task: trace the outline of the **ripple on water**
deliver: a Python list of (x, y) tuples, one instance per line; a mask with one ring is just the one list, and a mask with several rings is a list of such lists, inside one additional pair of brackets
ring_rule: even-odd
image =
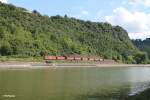
[(17, 96), (15, 95), (2, 95), (2, 97), (7, 98), (15, 98)]

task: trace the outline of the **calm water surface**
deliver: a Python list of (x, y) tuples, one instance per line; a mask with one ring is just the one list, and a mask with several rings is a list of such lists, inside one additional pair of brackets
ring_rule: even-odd
[(150, 68), (146, 67), (140, 68), (142, 67), (133, 67), (131, 68), (69, 68), (47, 69), (25, 70), (0, 70), (0, 100), (150, 100)]

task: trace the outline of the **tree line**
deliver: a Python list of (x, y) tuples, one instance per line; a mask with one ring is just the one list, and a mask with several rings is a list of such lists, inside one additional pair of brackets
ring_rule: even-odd
[(91, 55), (100, 56), (107, 59), (113, 59), (119, 62), (132, 63), (147, 63), (147, 54), (139, 50), (132, 42), (129, 38), (128, 34), (126, 30), (119, 26), (113, 26), (108, 23), (86, 21), (70, 17), (66, 16), (68, 15), (62, 16), (57, 15), (50, 17), (46, 15), (42, 15), (37, 11), (35, 10), (31, 12), (23, 8), (17, 7), (13, 5), (9, 4), (4, 4), (0, 3), (0, 56), (25, 57), (39, 57), (45, 54), (54, 55), (76, 55), (74, 54), (83, 55)]

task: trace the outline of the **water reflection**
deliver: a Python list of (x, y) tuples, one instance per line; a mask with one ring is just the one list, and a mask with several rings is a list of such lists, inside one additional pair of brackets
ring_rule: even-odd
[(150, 89), (150, 82), (141, 82), (133, 84), (132, 84), (130, 88), (130, 91), (128, 95), (131, 96), (137, 95), (146, 90)]
[(150, 100), (150, 89), (146, 90), (140, 93), (141, 94), (135, 94), (137, 95), (130, 96), (127, 98), (125, 99), (128, 100)]
[(141, 82), (150, 81), (150, 68), (146, 67), (131, 67), (130, 69), (129, 67), (126, 74), (128, 74), (128, 80), (131, 82)]
[[(0, 71), (0, 100), (5, 100), (7, 96), (12, 94), (15, 95), (15, 100), (38, 100), (51, 100), (135, 100), (138, 98), (142, 98), (137, 100), (150, 100), (149, 95), (150, 91), (149, 89), (150, 87), (150, 68), (139, 68), (133, 67), (135, 68), (64, 68), (49, 70), (51, 69), (35, 70), (22, 71), (24, 70), (17, 71), (13, 70), (14, 71)], [(144, 97), (149, 98), (149, 99), (144, 99), (146, 98)], [(12, 99), (14, 98), (9, 98)]]
[[(150, 84), (148, 83), (137, 83), (133, 85), (136, 87), (131, 87), (129, 86), (128, 88), (126, 87), (127, 88), (115, 87), (119, 90), (117, 91), (109, 92), (111, 91), (102, 94), (102, 93), (89, 94), (77, 96), (79, 97), (75, 100), (150, 100), (150, 88), (149, 90)], [(145, 87), (144, 89), (142, 88)]]
[[(125, 71), (119, 71), (123, 73), (122, 74), (118, 74), (121, 76), (114, 77), (115, 75), (115, 73), (109, 73), (110, 77), (106, 79), (113, 79), (112, 83), (113, 82), (114, 82), (113, 84), (109, 84), (107, 83), (101, 87), (107, 87), (107, 88), (99, 90), (97, 90), (97, 93), (93, 94), (88, 93), (85, 95), (80, 95), (78, 99), (81, 100), (150, 100), (150, 68), (138, 68), (134, 67), (136, 68), (128, 68), (123, 70)], [(101, 91), (103, 92), (101, 94), (100, 90)], [(115, 79), (115, 83), (114, 81)], [(93, 90), (92, 92), (94, 92)], [(118, 72), (118, 69), (117, 70)], [(111, 74), (113, 75), (110, 75)], [(121, 79), (123, 80), (120, 80)]]
[(150, 68), (142, 67), (144, 68), (139, 67), (141, 68), (133, 68), (135, 67), (131, 68), (128, 70), (129, 76), (128, 75), (129, 79), (130, 83), (131, 81), (130, 86), (131, 84), (130, 89), (129, 96), (130, 94), (130, 96), (139, 94), (140, 93), (150, 88)]

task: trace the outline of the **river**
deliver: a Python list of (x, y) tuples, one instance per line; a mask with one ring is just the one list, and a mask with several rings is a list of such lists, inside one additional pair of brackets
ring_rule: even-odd
[(128, 67), (96, 68), (84, 68), (80, 67), (82, 68), (67, 68), (47, 69), (49, 68), (41, 69), (30, 69), (16, 70), (12, 69), (6, 70), (0, 70), (0, 100), (150, 100), (150, 68), (148, 67)]

